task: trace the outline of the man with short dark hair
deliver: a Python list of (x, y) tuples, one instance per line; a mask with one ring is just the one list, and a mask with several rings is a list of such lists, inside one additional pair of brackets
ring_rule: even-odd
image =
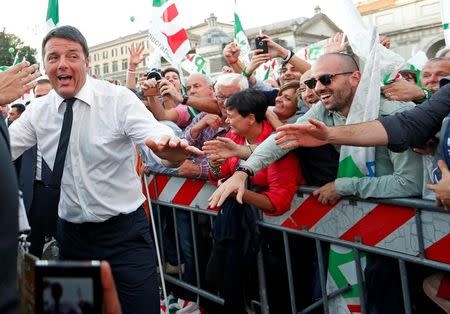
[(11, 109), (9, 113), (9, 119), (11, 122), (11, 123), (18, 119), (25, 110), (26, 109), (24, 105), (20, 103), (16, 103), (16, 104), (11, 105)]
[(174, 166), (178, 166), (191, 152), (198, 152), (175, 136), (169, 128), (157, 122), (132, 91), (88, 76), (89, 52), (85, 37), (73, 26), (61, 26), (50, 31), (45, 37), (42, 44), (44, 67), (54, 89), (46, 96), (35, 99), (21, 118), (11, 125), (11, 148), (14, 159), (24, 151), (37, 143), (52, 172), (48, 185), (42, 184), (40, 188), (51, 194), (53, 206), (58, 206), (57, 238), (60, 250), (60, 259), (87, 260), (93, 259), (106, 260), (110, 263), (116, 281), (123, 313), (159, 313), (159, 299), (154, 246), (145, 212), (142, 206), (145, 198), (141, 191), (140, 181), (134, 169), (134, 144), (145, 144), (161, 158), (166, 159)]

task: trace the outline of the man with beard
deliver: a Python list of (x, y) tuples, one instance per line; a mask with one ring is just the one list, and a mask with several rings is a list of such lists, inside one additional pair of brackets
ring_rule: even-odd
[[(402, 153), (392, 153), (385, 147), (377, 147), (375, 152), (376, 170), (376, 177), (361, 177), (339, 178), (324, 185), (312, 193), (320, 203), (327, 204), (334, 204), (344, 195), (355, 195), (362, 198), (375, 197), (407, 197), (421, 194), (422, 174), (422, 158), (410, 149)], [(327, 126), (345, 125), (354, 96), (361, 79), (361, 74), (355, 61), (351, 56), (337, 53), (324, 54), (311, 69), (311, 79), (305, 81), (306, 86), (315, 90), (321, 101), (314, 106), (304, 115), (297, 120), (297, 124), (305, 124), (312, 118), (322, 121)], [(275, 139), (276, 135), (272, 135), (256, 148), (252, 155), (243, 163), (230, 178), (217, 189), (211, 197), (209, 203), (211, 207), (220, 206), (231, 193), (237, 192), (236, 197), (237, 201), (241, 203), (246, 181), (251, 173), (255, 173), (286, 154), (293, 148), (285, 149), (277, 145)], [(371, 288), (368, 292), (368, 299), (369, 307), (381, 313), (398, 313), (402, 307), (399, 282), (390, 279), (399, 277), (392, 273), (398, 271), (389, 261), (379, 258), (373, 258), (369, 263), (365, 274), (366, 278), (373, 278)], [(391, 115), (411, 108), (415, 105), (410, 103), (387, 101), (381, 97), (379, 116)], [(389, 309), (383, 308), (384, 304), (389, 304)], [(386, 281), (391, 280), (390, 285), (386, 285)]]

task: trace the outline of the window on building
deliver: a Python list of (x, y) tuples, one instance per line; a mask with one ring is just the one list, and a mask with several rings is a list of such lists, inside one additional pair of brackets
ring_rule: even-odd
[(99, 59), (99, 55), (100, 54), (96, 53), (94, 55), (94, 61), (98, 61)]
[(103, 74), (108, 74), (109, 72), (109, 65), (108, 63), (104, 63), (103, 66)]
[(107, 59), (108, 57), (108, 51), (103, 51), (103, 59)]
[(127, 70), (128, 68), (128, 60), (126, 59), (122, 59), (122, 70)]
[(127, 54), (126, 53), (126, 48), (125, 50), (126, 47), (125, 46), (121, 46), (121, 55)]
[(115, 57), (117, 54), (117, 52), (115, 48), (114, 48), (112, 49), (111, 50), (111, 57)]
[(100, 76), (100, 65), (95, 65), (94, 72), (95, 75)]
[(117, 61), (113, 61), (112, 64), (112, 70), (113, 74), (114, 72), (118, 72), (118, 63)]

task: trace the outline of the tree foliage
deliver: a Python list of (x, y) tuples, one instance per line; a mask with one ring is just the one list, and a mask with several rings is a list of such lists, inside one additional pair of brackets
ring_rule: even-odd
[[(17, 36), (11, 33), (7, 33), (4, 28), (0, 33), (0, 66), (11, 66), (17, 53), (20, 61), (24, 58), (32, 64), (36, 63), (36, 50), (28, 46), (25, 46), (23, 41)], [(14, 53), (10, 53), (10, 48), (14, 49)]]

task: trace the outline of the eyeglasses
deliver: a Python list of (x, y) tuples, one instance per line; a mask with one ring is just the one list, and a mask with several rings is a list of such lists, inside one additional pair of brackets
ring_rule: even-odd
[(331, 74), (324, 74), (320, 76), (316, 79), (317, 78), (312, 78), (304, 81), (304, 84), (309, 87), (307, 88), (313, 89), (316, 87), (317, 81), (320, 81), (321, 84), (325, 86), (327, 86), (331, 84), (333, 77), (340, 75), (352, 74), (353, 72), (354, 71), (350, 72), (346, 72)]
[(222, 94), (218, 93), (215, 94), (217, 101), (221, 101), (223, 102), (229, 98), (231, 96), (226, 96)]

